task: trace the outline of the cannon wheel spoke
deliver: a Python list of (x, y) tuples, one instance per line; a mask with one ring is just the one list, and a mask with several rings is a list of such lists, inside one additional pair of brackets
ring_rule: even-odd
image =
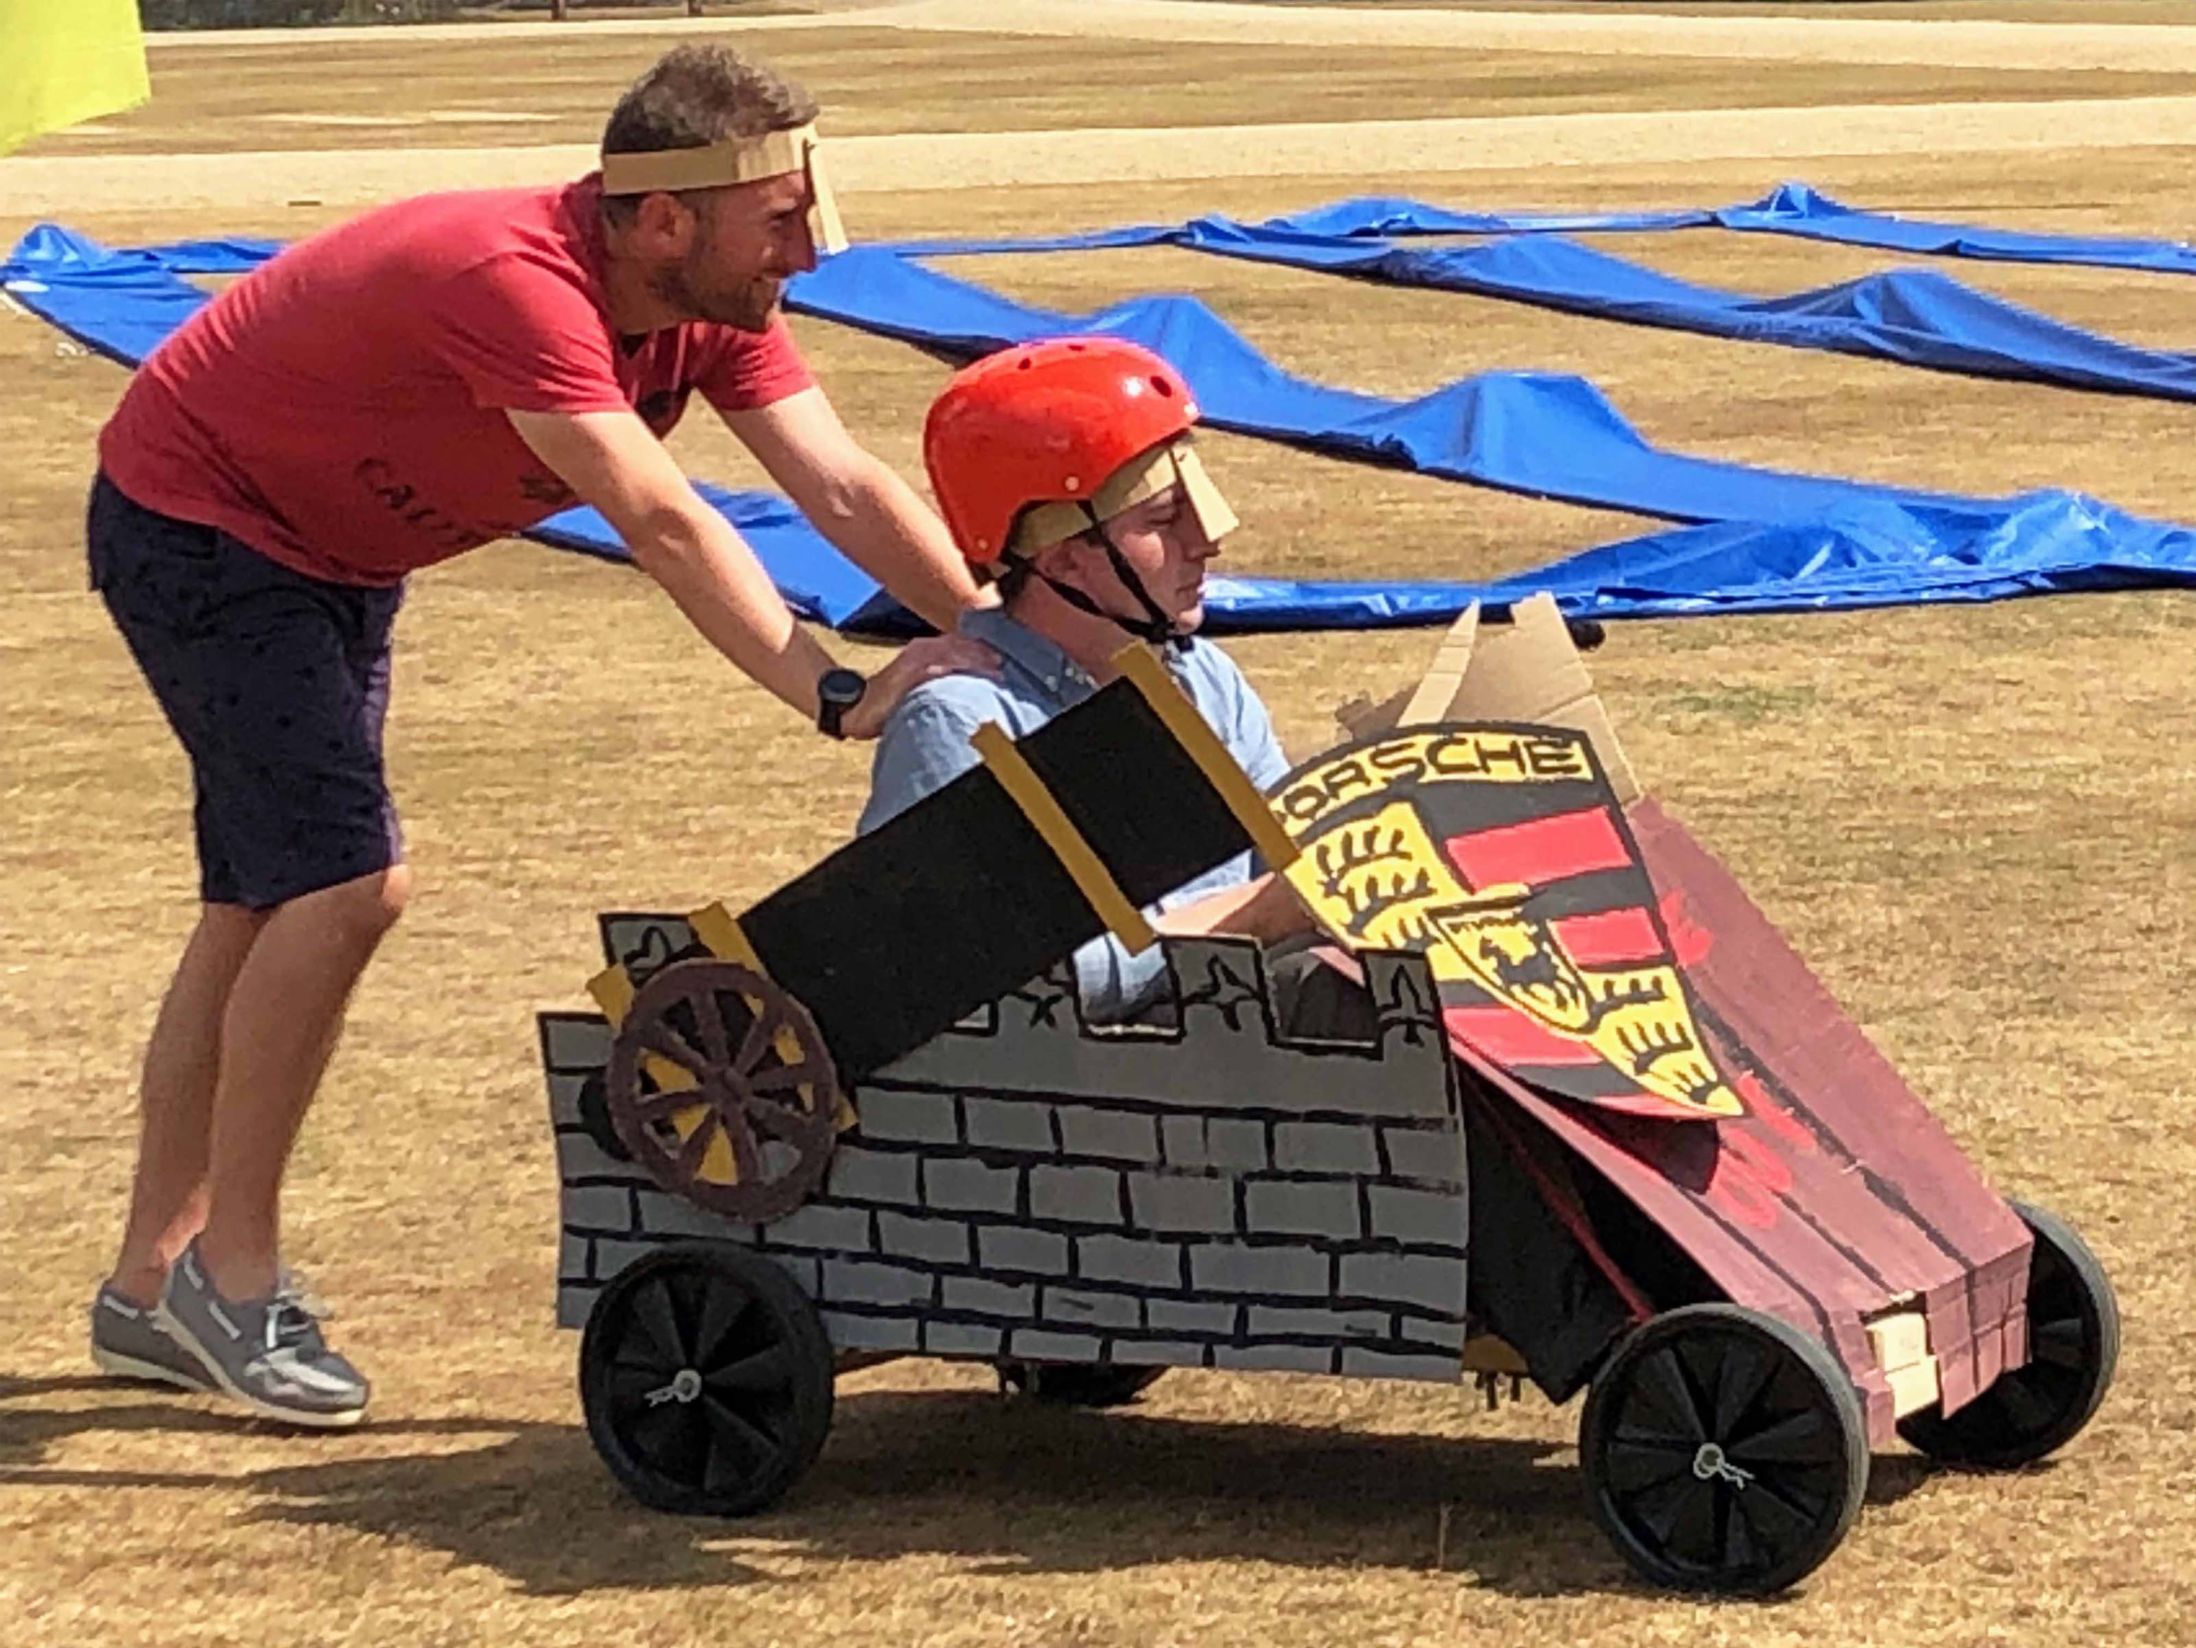
[[(828, 1052), (804, 1008), (780, 987), (746, 968), (719, 960), (694, 960), (667, 965), (638, 990), (614, 1042), (606, 1081), (607, 1103), (617, 1135), (658, 1185), (744, 1222), (766, 1222), (798, 1207), (820, 1181), (835, 1141), (840, 1095)], [(643, 1069), (644, 1054), (667, 1060), (695, 1080), (693, 1089), (655, 1092)], [(732, 1164), (731, 1182), (720, 1182), (726, 1152)], [(683, 1119), (699, 1108), (703, 1115), (688, 1129)], [(719, 1168), (702, 1175), (713, 1152)]]

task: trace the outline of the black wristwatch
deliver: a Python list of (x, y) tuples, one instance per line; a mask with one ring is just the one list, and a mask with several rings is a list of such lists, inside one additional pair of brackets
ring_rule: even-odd
[(843, 717), (862, 700), (868, 684), (867, 678), (858, 672), (844, 667), (832, 667), (819, 678), (817, 689), (819, 706), (817, 724), (820, 731), (831, 738), (844, 738)]

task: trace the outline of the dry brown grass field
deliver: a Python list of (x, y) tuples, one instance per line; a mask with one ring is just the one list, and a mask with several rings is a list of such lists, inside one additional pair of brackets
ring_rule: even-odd
[[(1041, 46), (1014, 34), (958, 34), (941, 46), (897, 30), (852, 26), (827, 30), (742, 30), (742, 39), (809, 85), (830, 112), (833, 135), (1148, 126), (1200, 126), (1275, 120), (1337, 120), (1742, 107), (1769, 102), (1777, 80), (1734, 75), (1728, 63), (1689, 57), (1647, 59), (1521, 51), (1398, 53), (1378, 47), (1255, 46), (1208, 52), (1185, 73), (1179, 49), (1155, 40), (1097, 40)], [(621, 34), (588, 38), (582, 29), (567, 47), (530, 32), (521, 51), (487, 31), (436, 48), (435, 104), (417, 93), (392, 106), (388, 89), (413, 77), (421, 46), (390, 30), (331, 45), (316, 66), (310, 105), (300, 107), (295, 49), (267, 41), (161, 49), (150, 56), (155, 98), (147, 109), (39, 140), (26, 154), (76, 154), (380, 147), (391, 133), (441, 145), (591, 142), (601, 131), (603, 88), (631, 79), (664, 48), (664, 36)], [(1947, 69), (1874, 64), (1809, 67), (1804, 101), (1898, 103), (2196, 94), (2196, 74), (2166, 72)]]
[[(279, 1435), (196, 1400), (104, 1385), (84, 1361), (83, 1308), (108, 1259), (130, 1165), (135, 1057), (194, 907), (182, 761), (83, 579), (80, 511), (95, 435), (124, 378), (34, 321), (0, 314), (0, 797), (0, 1070), (0, 1644), (44, 1645), (1001, 1645), (1303, 1648), (1444, 1641), (1918, 1648), (2196, 1645), (2196, 1215), (2189, 973), (2196, 828), (2185, 596), (2138, 594), (1842, 615), (1622, 624), (1593, 666), (1641, 774), (1734, 868), (2000, 1187), (2061, 1209), (2114, 1270), (2128, 1325), (2119, 1385), (2096, 1423), (2057, 1463), (2005, 1479), (1937, 1472), (1898, 1452), (1877, 1458), (1869, 1508), (1841, 1552), (1789, 1600), (1709, 1606), (1639, 1590), (1583, 1514), (1570, 1411), (1528, 1400), (1487, 1415), (1468, 1390), (1176, 1372), (1124, 1413), (1077, 1416), (1002, 1403), (981, 1371), (907, 1360), (847, 1378), (822, 1463), (782, 1508), (739, 1525), (657, 1517), (621, 1497), (578, 1428), (573, 1339), (549, 1328), (556, 1189), (530, 1015), (580, 1002), (596, 908), (741, 904), (841, 840), (865, 791), (864, 752), (822, 742), (713, 657), (636, 574), (523, 544), (498, 545), (417, 579), (402, 626), (390, 756), (422, 893), (366, 981), (292, 1175), (290, 1254), (340, 1310), (333, 1332), (378, 1381), (374, 1421), (352, 1437)], [(974, 271), (1009, 291), (1080, 309), (1141, 289), (1194, 290), (1292, 367), (1395, 393), (1497, 365), (1587, 373), (1655, 440), (1706, 455), (1982, 493), (2071, 484), (2150, 514), (2196, 521), (2196, 407), (1965, 379), (1156, 252), (991, 260)], [(1272, 211), (1355, 192), (1408, 192), (1458, 205), (1724, 202), (1795, 173), (1857, 201), (2007, 223), (2186, 236), (2189, 148), (1844, 156), (1827, 122), (1814, 159), (1560, 167), (986, 190), (917, 177), (845, 200), (856, 233), (937, 232)], [(569, 33), (510, 45), (162, 47), (153, 107), (41, 147), (49, 155), (193, 148), (574, 140), (657, 41)], [(1198, 58), (1233, 120), (1671, 108), (2023, 95), (2000, 76), (1611, 60), (1464, 63), (1209, 47)], [(819, 85), (842, 132), (1196, 122), (1215, 106), (1152, 45), (878, 32), (854, 25), (746, 37)], [(1464, 577), (1529, 565), (1646, 523), (1215, 438), (1213, 466), (1247, 522), (1228, 559), (1246, 571)], [(1265, 637), (1232, 644), (1299, 756), (1322, 747), (1334, 702), (1413, 677), (1430, 634)], [(2165, 276), (1961, 263), (1961, 279), (2159, 346), (2196, 344), (2196, 286)], [(920, 415), (946, 368), (903, 347), (804, 319), (798, 333), (855, 429), (912, 474)], [(1763, 292), (1849, 277), (1888, 258), (1792, 240), (1706, 234), (1607, 240), (1662, 268)], [(155, 199), (71, 220), (109, 240), (306, 231), (340, 214), (326, 207), (170, 208)], [(248, 116), (540, 111), (549, 124), (320, 129)], [(753, 481), (728, 439), (695, 426), (675, 443), (697, 474)], [(1935, 5), (1946, 16), (2070, 9)]]
[[(1415, 8), (1587, 15), (1629, 10), (1643, 15), (1739, 18), (1786, 17), (1832, 20), (1932, 21), (1991, 21), (2096, 24), (2185, 24), (2196, 22), (2196, 8), (2186, 0), (1407, 0)], [(1341, 4), (1369, 9), (1395, 4), (1397, 0), (1338, 0)], [(1283, 4), (1326, 4), (1335, 0), (1278, 0)]]

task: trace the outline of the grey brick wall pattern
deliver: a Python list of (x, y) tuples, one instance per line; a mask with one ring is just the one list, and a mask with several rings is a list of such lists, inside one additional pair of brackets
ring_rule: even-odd
[[(655, 1245), (684, 1239), (735, 1241), (772, 1255), (816, 1300), (836, 1345), (957, 1357), (1117, 1361), (1454, 1380), (1459, 1377), (1466, 1281), (1464, 1149), (1430, 974), (1417, 956), (1366, 957), (1382, 1027), (1376, 1044), (1291, 1044), (1274, 1033), (1258, 947), (1240, 940), (1167, 940), (1179, 1028), (1083, 1028), (1065, 969), (1002, 1000), (878, 1075), (851, 1095), (860, 1124), (840, 1137), (823, 1190), (790, 1216), (761, 1227), (743, 1227), (664, 1192), (609, 1149), (598, 1096), (611, 1034), (597, 1015), (544, 1014), (539, 1022), (562, 1189), (558, 1322), (580, 1326), (602, 1284)], [(675, 917), (603, 917), (605, 950), (639, 976), (693, 948)]]

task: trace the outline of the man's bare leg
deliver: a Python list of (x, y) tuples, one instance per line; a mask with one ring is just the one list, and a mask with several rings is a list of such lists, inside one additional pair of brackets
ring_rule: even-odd
[(381, 940), (400, 915), (409, 895), (410, 873), (402, 864), (291, 900), (274, 911), (255, 940), (229, 994), (212, 1108), (207, 1214), (197, 1249), (216, 1291), (231, 1300), (266, 1298), (278, 1285), (279, 1193), (291, 1149), (336, 1040), (351, 992)]
[(266, 916), (239, 905), (207, 904), (191, 936), (162, 1003), (143, 1061), (139, 1151), (127, 1224), (109, 1285), (130, 1303), (147, 1308), (158, 1300), (172, 1262), (204, 1223), (213, 1100), (220, 1062), (223, 1021), (233, 986)]

